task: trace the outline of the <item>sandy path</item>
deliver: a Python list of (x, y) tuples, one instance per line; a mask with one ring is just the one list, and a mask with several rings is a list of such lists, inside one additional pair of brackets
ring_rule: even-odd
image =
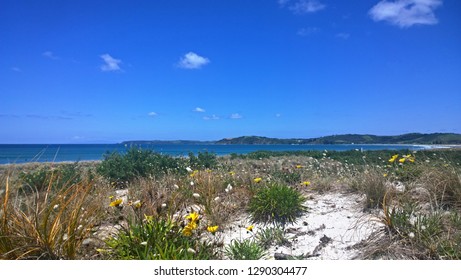
[[(303, 256), (303, 259), (308, 259), (343, 260), (352, 259), (357, 255), (358, 251), (352, 248), (352, 246), (367, 238), (374, 231), (379, 229), (382, 225), (376, 221), (375, 216), (363, 212), (363, 198), (356, 194), (335, 192), (321, 194), (313, 193), (305, 204), (309, 209), (307, 213), (298, 220), (295, 224), (287, 226), (285, 230), (286, 236), (289, 240), (291, 244), (270, 247), (268, 251), (268, 259), (274, 259), (274, 255), (281, 256)], [(244, 217), (237, 222), (231, 224), (224, 232), (224, 243), (227, 245), (234, 239), (250, 238), (262, 228), (255, 225), (253, 234), (244, 228), (249, 225), (248, 220)]]

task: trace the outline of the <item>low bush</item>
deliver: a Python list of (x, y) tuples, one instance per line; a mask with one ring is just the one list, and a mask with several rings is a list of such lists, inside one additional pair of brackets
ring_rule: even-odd
[(272, 224), (283, 227), (287, 224), (292, 224), (302, 215), (308, 210), (303, 204), (307, 200), (304, 196), (296, 190), (288, 186), (275, 183), (273, 183), (257, 189), (257, 190), (254, 196), (250, 199), (248, 211), (250, 214), (251, 220), (256, 223), (268, 224)]
[(98, 173), (108, 179), (113, 183), (121, 187), (125, 186), (127, 182), (131, 181), (135, 178), (157, 177), (161, 177), (166, 174), (170, 173), (177, 174), (185, 174), (185, 163), (183, 159), (157, 153), (151, 150), (143, 150), (136, 148), (130, 148), (124, 155), (117, 152), (104, 155), (104, 159), (97, 168)]

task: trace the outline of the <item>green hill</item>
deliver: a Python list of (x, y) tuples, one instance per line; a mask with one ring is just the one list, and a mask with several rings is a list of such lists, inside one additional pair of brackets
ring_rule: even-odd
[(216, 144), (461, 144), (461, 134), (447, 133), (434, 133), (430, 134), (410, 133), (411, 134), (406, 134), (394, 136), (385, 136), (354, 134), (335, 135), (316, 138), (309, 138), (305, 139), (295, 138), (286, 139), (272, 138), (257, 136), (245, 136), (234, 138), (227, 138), (217, 141)]

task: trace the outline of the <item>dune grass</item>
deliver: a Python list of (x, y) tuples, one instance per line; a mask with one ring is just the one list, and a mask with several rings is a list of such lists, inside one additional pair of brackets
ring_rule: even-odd
[[(460, 259), (461, 255), (461, 150), (418, 151), (328, 152), (257, 152), (248, 154), (219, 157), (209, 153), (183, 158), (173, 158), (148, 151), (134, 150), (126, 154), (108, 155), (102, 162), (94, 163), (16, 165), (0, 166), (0, 259), (193, 259), (256, 258), (267, 257), (264, 252), (271, 240), (285, 241), (283, 225), (293, 222), (306, 210), (303, 205), (313, 192), (319, 194), (336, 191), (364, 194), (363, 210), (374, 213), (385, 229), (375, 233), (368, 240), (364, 240), (359, 259)], [(229, 225), (243, 217), (261, 225), (250, 240), (234, 240), (229, 244), (223, 244), (223, 231)]]

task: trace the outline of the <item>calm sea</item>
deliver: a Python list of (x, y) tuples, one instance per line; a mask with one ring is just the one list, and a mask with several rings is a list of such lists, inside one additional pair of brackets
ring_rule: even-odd
[[(50, 162), (99, 160), (103, 159), (103, 155), (108, 152), (124, 152), (130, 147), (120, 144), (52, 144), (48, 145), (42, 144), (0, 144), (0, 164), (39, 162)], [(419, 150), (427, 148), (427, 146), (417, 145), (227, 145), (205, 144), (166, 144), (162, 145), (141, 145), (141, 149), (150, 149), (160, 153), (175, 156), (186, 156), (191, 152), (195, 154), (207, 151), (215, 154), (219, 156), (231, 154), (231, 153), (244, 154), (260, 150), (273, 151), (321, 150), (340, 151), (353, 150), (357, 149), (362, 150), (398, 150), (402, 149)]]

